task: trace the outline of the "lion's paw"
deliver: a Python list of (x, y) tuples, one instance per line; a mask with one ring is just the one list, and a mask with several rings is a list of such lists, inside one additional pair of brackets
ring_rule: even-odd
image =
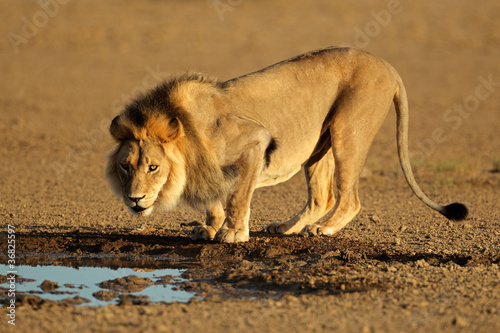
[(215, 236), (215, 240), (216, 240), (222, 243), (224, 243), (245, 242), (249, 240), (249, 234), (248, 230), (247, 232), (241, 230), (235, 229), (223, 228), (219, 230)]
[(300, 231), (301, 236), (309, 237), (310, 236), (318, 236), (323, 235), (323, 233), (321, 227), (321, 226), (313, 224), (308, 224)]
[(265, 227), (266, 232), (270, 234), (282, 234), (284, 233), (280, 230), (280, 226), (284, 223), (274, 222), (269, 224)]
[(217, 231), (214, 227), (206, 225), (199, 225), (192, 229), (191, 233), (190, 234), (191, 238), (193, 241), (200, 240), (212, 240), (214, 239), (217, 232)]

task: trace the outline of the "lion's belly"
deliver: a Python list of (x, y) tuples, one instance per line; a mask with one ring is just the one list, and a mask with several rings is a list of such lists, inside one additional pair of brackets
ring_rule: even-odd
[(289, 170), (284, 170), (278, 173), (274, 172), (269, 172), (268, 170), (264, 170), (259, 177), (256, 188), (276, 185), (277, 184), (287, 181), (301, 170), (301, 166), (299, 166)]
[[(278, 143), (278, 148), (271, 156), (269, 166), (263, 169), (257, 181), (257, 187), (262, 187), (275, 185), (286, 181), (298, 173), (313, 153), (319, 139), (319, 133), (315, 133), (301, 138), (295, 137), (290, 137), (281, 139), (277, 137)], [(286, 147), (283, 142), (280, 146), (280, 140), (287, 140)]]

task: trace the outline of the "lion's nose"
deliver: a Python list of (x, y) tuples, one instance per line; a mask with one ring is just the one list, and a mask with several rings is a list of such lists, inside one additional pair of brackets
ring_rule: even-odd
[(128, 196), (129, 199), (137, 203), (145, 197), (145, 195), (141, 196), (143, 197), (134, 197)]

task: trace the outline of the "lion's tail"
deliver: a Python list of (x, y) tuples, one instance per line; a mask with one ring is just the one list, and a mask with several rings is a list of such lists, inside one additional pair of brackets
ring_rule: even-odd
[(424, 193), (418, 185), (413, 174), (410, 162), (408, 147), (408, 134), (409, 112), (407, 94), (401, 78), (397, 72), (391, 67), (391, 71), (396, 79), (398, 86), (394, 97), (394, 101), (397, 117), (397, 141), (398, 153), (401, 166), (406, 179), (410, 187), (417, 197), (428, 206), (440, 213), (450, 220), (462, 220), (466, 218), (468, 214), (468, 210), (466, 206), (460, 203), (454, 203), (444, 206), (437, 204), (424, 194)]

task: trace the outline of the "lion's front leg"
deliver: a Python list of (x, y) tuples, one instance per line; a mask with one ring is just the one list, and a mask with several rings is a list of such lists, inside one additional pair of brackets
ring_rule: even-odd
[(253, 172), (249, 175), (247, 175), (241, 179), (235, 192), (229, 196), (226, 209), (227, 215), (223, 225), (218, 231), (215, 237), (216, 240), (224, 243), (245, 242), (249, 240), (249, 227), (250, 205), (252, 195), (255, 188), (256, 178), (255, 172)]
[(245, 242), (249, 240), (249, 226), (248, 219), (242, 223), (238, 224), (230, 221), (227, 221), (223, 226), (216, 234), (215, 239), (223, 243)]
[(207, 214), (205, 224), (197, 226), (192, 230), (190, 235), (192, 240), (213, 240), (217, 232), (223, 224), (225, 220), (225, 214), (224, 209), (222, 203), (218, 201), (207, 209)]
[(240, 230), (234, 229), (230, 229), (225, 227), (221, 229), (220, 229), (216, 235), (216, 240), (220, 241), (222, 243), (226, 243), (247, 242), (249, 239), (249, 232), (247, 231)]
[(226, 217), (224, 223), (214, 238), (222, 243), (245, 242), (249, 240), (249, 227), (250, 207), (251, 199), (257, 183), (258, 178), (264, 167), (266, 167), (266, 151), (272, 139), (270, 133), (264, 128), (252, 122), (244, 120), (237, 120), (237, 131), (240, 133), (232, 138), (234, 139), (227, 143), (226, 156), (233, 156), (233, 160), (237, 167), (238, 173), (237, 180), (234, 185), (233, 192), (228, 195), (226, 207)]

